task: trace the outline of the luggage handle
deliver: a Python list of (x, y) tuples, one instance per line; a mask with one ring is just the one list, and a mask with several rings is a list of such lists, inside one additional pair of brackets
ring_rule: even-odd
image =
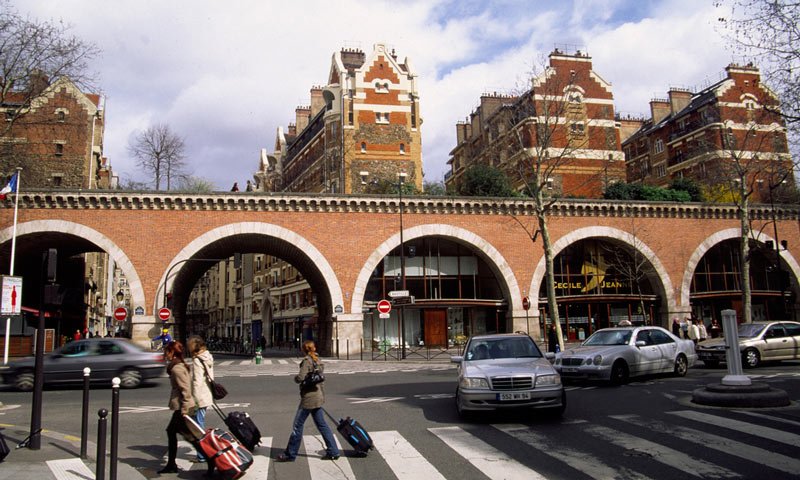
[(338, 424), (341, 420), (341, 418), (338, 422), (326, 409), (321, 407), (323, 411), (330, 419), (334, 424)]
[(226, 417), (219, 406), (217, 405), (216, 401), (212, 401), (212, 406), (213, 408), (223, 421), (224, 422), (226, 418)]

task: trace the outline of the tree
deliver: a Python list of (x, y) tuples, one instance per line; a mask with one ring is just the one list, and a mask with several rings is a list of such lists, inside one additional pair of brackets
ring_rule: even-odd
[(423, 191), (425, 195), (434, 196), (444, 196), (447, 194), (445, 186), (443, 182), (439, 181), (424, 181), (423, 184)]
[(190, 175), (182, 178), (179, 183), (178, 189), (185, 192), (198, 193), (210, 193), (216, 190), (213, 182), (204, 178)]
[(100, 52), (95, 46), (69, 34), (71, 27), (60, 22), (44, 21), (22, 17), (15, 11), (7, 0), (0, 0), (0, 104), (5, 112), (4, 126), (0, 130), (0, 137), (6, 136), (17, 119), (26, 113), (35, 101), (45, 95), (47, 86), (62, 77), (67, 77), (76, 85), (83, 89), (91, 89), (95, 76), (89, 72), (88, 63)]
[(136, 158), (140, 167), (153, 177), (153, 182), (156, 190), (161, 190), (161, 182), (165, 180), (167, 192), (171, 189), (173, 181), (179, 181), (186, 176), (185, 169), (185, 146), (184, 139), (172, 131), (168, 125), (158, 124), (134, 135), (128, 146), (129, 153)]
[(506, 197), (518, 196), (517, 192), (511, 187), (508, 177), (499, 169), (490, 165), (480, 164), (474, 164), (467, 169), (464, 174), (464, 180), (459, 191), (460, 195), (473, 196)]

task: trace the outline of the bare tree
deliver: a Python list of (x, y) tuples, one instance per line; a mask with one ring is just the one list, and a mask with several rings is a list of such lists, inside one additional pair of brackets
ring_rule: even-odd
[(134, 135), (128, 146), (129, 153), (136, 158), (140, 167), (153, 177), (155, 190), (161, 190), (162, 179), (165, 183), (166, 191), (170, 190), (174, 181), (179, 181), (185, 177), (185, 146), (184, 139), (172, 131), (167, 124), (158, 124)]
[(179, 190), (194, 193), (209, 193), (215, 191), (215, 187), (214, 183), (207, 179), (195, 176), (184, 176), (179, 183)]
[(24, 115), (35, 101), (46, 93), (46, 88), (53, 82), (62, 77), (67, 77), (75, 84), (84, 89), (91, 89), (95, 74), (89, 73), (88, 64), (100, 51), (93, 45), (85, 42), (69, 33), (71, 27), (60, 22), (44, 21), (23, 17), (15, 11), (7, 0), (1, 0), (0, 5), (0, 104), (5, 114), (5, 122), (0, 131), (0, 137), (6, 136), (17, 119)]

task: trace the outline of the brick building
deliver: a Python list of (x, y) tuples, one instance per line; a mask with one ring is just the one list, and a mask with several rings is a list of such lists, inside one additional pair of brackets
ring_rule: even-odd
[(485, 164), (497, 167), (506, 173), (515, 189), (522, 191), (530, 179), (533, 158), (544, 158), (542, 171), (547, 171), (546, 185), (553, 195), (598, 198), (609, 183), (625, 179), (623, 156), (620, 146), (620, 126), (615, 117), (611, 85), (593, 71), (591, 57), (580, 51), (570, 54), (556, 50), (549, 55), (549, 64), (542, 75), (533, 78), (530, 89), (518, 95), (484, 94), (480, 99), (480, 104), (470, 115), (468, 120), (456, 125), (457, 143), (448, 162), (452, 168), (444, 180), (448, 188), (458, 190), (463, 181), (463, 175), (470, 165)]
[(369, 193), (370, 186), (382, 181), (397, 181), (398, 173), (404, 172), (408, 181), (421, 190), (422, 180), (421, 123), (416, 75), (407, 58), (400, 63), (395, 52), (382, 44), (376, 44), (369, 55), (358, 49), (343, 49), (333, 54), (326, 87), (314, 86), (310, 91), (310, 105), (296, 108), (295, 122), (286, 129), (278, 128), (273, 152), (262, 152), (259, 170), (254, 174), (257, 190), (269, 191), (351, 193)]
[(670, 88), (666, 99), (654, 99), (650, 102), (651, 118), (641, 121), (626, 121), (623, 130), (634, 132), (622, 140), (622, 146), (626, 160), (628, 182), (641, 182), (658, 186), (667, 186), (675, 178), (691, 178), (708, 187), (720, 181), (729, 181), (737, 175), (725, 170), (729, 165), (738, 165), (746, 171), (747, 181), (754, 188), (754, 201), (769, 201), (770, 183), (784, 179), (792, 183), (791, 164), (785, 127), (779, 111), (779, 99), (769, 88), (761, 83), (759, 69), (750, 64), (744, 66), (732, 64), (725, 68), (726, 75), (720, 81), (696, 92), (683, 88)]

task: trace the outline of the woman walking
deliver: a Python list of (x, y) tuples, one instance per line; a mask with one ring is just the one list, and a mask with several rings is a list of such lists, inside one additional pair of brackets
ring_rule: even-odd
[(176, 462), (178, 438), (177, 434), (190, 435), (183, 416), (193, 413), (195, 406), (195, 402), (192, 396), (191, 385), (191, 372), (184, 359), (184, 347), (180, 342), (172, 341), (165, 346), (164, 355), (168, 364), (166, 368), (171, 383), (171, 391), (168, 407), (174, 412), (166, 429), (168, 441), (168, 463), (157, 473), (162, 474), (179, 472)]
[[(209, 380), (214, 380), (214, 362), (212, 354), (208, 350), (205, 341), (197, 335), (192, 335), (187, 342), (188, 349), (192, 357), (192, 392), (197, 408), (194, 418), (197, 424), (205, 431), (205, 419), (207, 408), (211, 406), (213, 402), (213, 398), (209, 385)], [(196, 462), (206, 462), (206, 457), (198, 450)]]
[(322, 459), (327, 460), (336, 460), (341, 456), (331, 430), (325, 420), (322, 408), (324, 401), (323, 383), (308, 386), (304, 385), (303, 381), (309, 373), (316, 369), (323, 373), (324, 366), (317, 355), (314, 341), (306, 340), (302, 345), (302, 350), (305, 356), (300, 365), (299, 372), (294, 381), (300, 385), (300, 391), (301, 401), (296, 413), (291, 434), (286, 449), (278, 456), (277, 461), (282, 462), (292, 462), (296, 459), (302, 439), (304, 424), (310, 414), (316, 426), (323, 438), (326, 448), (326, 454)]

